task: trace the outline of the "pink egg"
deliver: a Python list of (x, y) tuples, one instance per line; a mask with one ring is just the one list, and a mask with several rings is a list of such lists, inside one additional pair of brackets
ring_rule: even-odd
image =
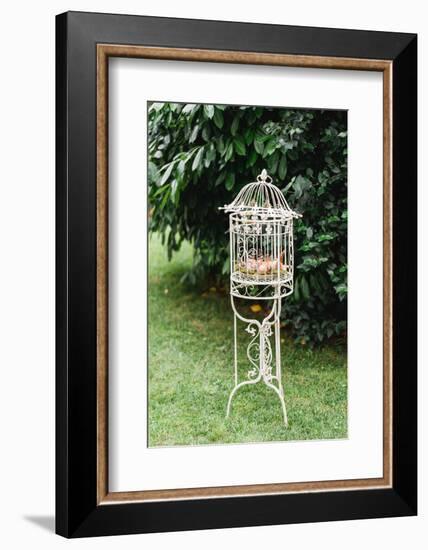
[(258, 270), (259, 273), (262, 274), (266, 274), (268, 271), (268, 267), (267, 263), (263, 261), (264, 262), (259, 263)]

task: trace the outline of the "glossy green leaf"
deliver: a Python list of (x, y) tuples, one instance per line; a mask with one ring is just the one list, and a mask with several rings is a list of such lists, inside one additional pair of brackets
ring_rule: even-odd
[(222, 129), (224, 124), (224, 119), (223, 112), (216, 107), (214, 113), (213, 119), (215, 124), (218, 127), (216, 128)]
[(202, 137), (205, 141), (209, 141), (211, 136), (211, 128), (209, 124), (205, 124), (202, 130)]
[(196, 106), (195, 104), (187, 104), (183, 107), (182, 112), (184, 114), (192, 113)]
[(192, 170), (195, 171), (199, 166), (201, 162), (204, 150), (204, 149), (205, 148), (201, 147), (196, 154), (193, 161), (192, 166)]
[(244, 140), (239, 136), (235, 136), (234, 140), (233, 138), (233, 143), (235, 151), (239, 154), (238, 155), (244, 156), (246, 153), (246, 148)]
[(276, 174), (277, 169), (279, 161), (279, 154), (280, 153), (276, 152), (268, 159), (268, 169), (269, 173), (271, 176), (275, 176)]
[(214, 114), (214, 106), (212, 105), (204, 105), (204, 112), (206, 116), (210, 119), (213, 118)]
[(280, 180), (284, 180), (285, 176), (286, 178), (287, 170), (287, 158), (286, 154), (282, 154), (279, 165), (278, 172), (278, 176)]
[(227, 178), (226, 176), (225, 186), (228, 191), (230, 191), (233, 189), (235, 182), (235, 174), (233, 173), (228, 173)]
[(174, 203), (177, 204), (179, 197), (178, 186), (178, 182), (175, 178), (171, 183), (171, 198)]
[(309, 292), (309, 288), (308, 283), (305, 277), (303, 275), (300, 280), (301, 286), (302, 296), (306, 299), (308, 299), (310, 295)]
[(226, 150), (225, 157), (225, 161), (227, 162), (232, 158), (233, 154), (234, 147), (233, 146), (233, 142), (230, 142), (227, 147)]
[(263, 153), (263, 157), (265, 158), (272, 154), (274, 152), (278, 145), (278, 143), (276, 139), (270, 139), (266, 144)]
[(199, 131), (199, 125), (195, 125), (192, 130), (189, 140), (189, 143), (194, 143), (194, 141), (196, 141)]
[(263, 154), (264, 148), (264, 144), (262, 139), (256, 136), (254, 140), (254, 147), (257, 153), (261, 155)]
[(162, 177), (160, 181), (160, 186), (164, 185), (168, 180), (171, 174), (174, 167), (174, 163), (172, 161), (167, 167), (162, 176)]
[(237, 131), (239, 126), (239, 117), (240, 116), (236, 115), (233, 120), (230, 131), (232, 136), (236, 136)]

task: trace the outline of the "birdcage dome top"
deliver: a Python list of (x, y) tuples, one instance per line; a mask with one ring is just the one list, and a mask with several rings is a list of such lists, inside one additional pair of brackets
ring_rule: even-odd
[(257, 181), (249, 183), (243, 187), (230, 205), (226, 205), (221, 209), (231, 213), (263, 213), (271, 216), (285, 218), (296, 218), (301, 216), (290, 208), (284, 196), (278, 187), (275, 186), (272, 179), (264, 169), (257, 177)]

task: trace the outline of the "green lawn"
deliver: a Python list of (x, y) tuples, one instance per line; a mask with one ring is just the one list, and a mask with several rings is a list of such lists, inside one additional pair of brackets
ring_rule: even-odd
[[(180, 283), (180, 279), (192, 263), (192, 247), (186, 243), (169, 263), (159, 238), (155, 235), (149, 239), (149, 446), (160, 446), (343, 438), (347, 437), (347, 384), (346, 351), (338, 346), (314, 350), (295, 345), (285, 332), (281, 335), (282, 347), (282, 373), (289, 424), (287, 429), (283, 424), (279, 399), (274, 392), (261, 383), (240, 389), (234, 399), (230, 419), (225, 418), (227, 400), (233, 385), (233, 317), (228, 296), (212, 288), (205, 291), (191, 290)], [(241, 380), (245, 377), (249, 367), (245, 359), (245, 348), (242, 344), (239, 363)], [(245, 338), (244, 324), (237, 324)]]

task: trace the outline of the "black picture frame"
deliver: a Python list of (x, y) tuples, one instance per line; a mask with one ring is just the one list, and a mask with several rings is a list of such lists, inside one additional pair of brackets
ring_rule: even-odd
[[(417, 35), (411, 34), (271, 25), (73, 12), (67, 12), (56, 17), (56, 388), (56, 533), (66, 537), (75, 537), (326, 521), (415, 515), (417, 511), (417, 302), (416, 235), (417, 213)], [(97, 47), (99, 43), (177, 48), (270, 53), (392, 61), (393, 96), (392, 117), (392, 213), (393, 219), (392, 248), (393, 268), (392, 319), (393, 478), (391, 488), (328, 491), (237, 497), (97, 504), (97, 383), (96, 246), (97, 230), (96, 219), (97, 125), (96, 111)]]

